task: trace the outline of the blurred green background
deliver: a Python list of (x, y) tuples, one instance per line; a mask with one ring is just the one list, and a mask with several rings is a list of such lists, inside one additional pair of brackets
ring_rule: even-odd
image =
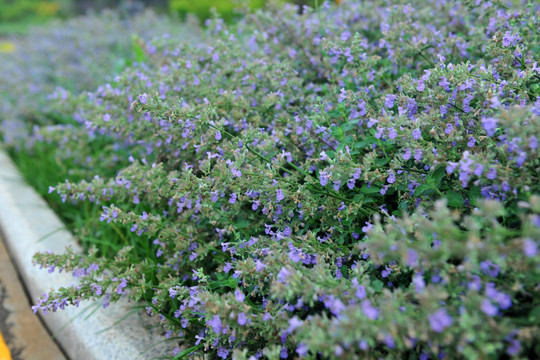
[[(253, 9), (263, 7), (269, 0), (136, 0), (0, 0), (0, 35), (25, 33), (30, 26), (41, 23), (54, 18), (65, 18), (83, 14), (89, 11), (97, 11), (107, 8), (119, 8), (129, 13), (139, 12), (142, 8), (149, 6), (162, 13), (167, 12), (185, 17), (189, 13), (195, 14), (199, 19), (203, 20), (211, 16), (211, 9), (214, 8), (225, 20), (230, 21), (234, 19), (237, 7), (249, 8)], [(323, 0), (276, 0), (280, 2), (288, 2), (303, 5), (315, 6), (318, 2), (322, 4)]]

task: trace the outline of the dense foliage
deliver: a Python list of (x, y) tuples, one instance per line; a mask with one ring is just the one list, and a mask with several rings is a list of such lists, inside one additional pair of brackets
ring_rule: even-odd
[[(40, 299), (34, 308), (51, 311), (88, 299), (102, 299), (105, 305), (123, 296), (147, 302), (147, 312), (160, 320), (169, 338), (188, 349), (176, 348), (171, 356), (206, 353), (219, 358), (469, 358), (540, 357), (540, 312), (540, 199), (538, 143), (540, 136), (540, 60), (537, 4), (496, 1), (392, 1), (374, 0), (328, 5), (301, 15), (292, 7), (257, 13), (230, 27), (218, 18), (209, 23), (207, 43), (186, 44), (174, 36), (140, 44), (145, 57), (91, 93), (57, 91), (50, 104), (52, 113), (71, 115), (77, 124), (36, 127), (32, 138), (59, 146), (58, 159), (89, 158), (77, 170), (86, 173), (86, 181), (61, 183), (50, 189), (66, 201), (102, 205), (101, 222), (117, 230), (118, 237), (102, 240), (127, 245), (113, 256), (93, 247), (87, 255), (38, 253), (34, 261), (50, 270), (69, 270), (80, 279), (79, 285), (54, 291)], [(86, 153), (84, 144), (99, 139), (107, 142), (109, 151)]]

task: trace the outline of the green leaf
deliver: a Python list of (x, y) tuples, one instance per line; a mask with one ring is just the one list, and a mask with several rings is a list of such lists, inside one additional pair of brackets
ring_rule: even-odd
[(470, 202), (472, 206), (478, 206), (478, 199), (481, 198), (481, 192), (480, 187), (476, 186), (472, 186), (468, 193)]
[(377, 292), (381, 292), (384, 286), (383, 282), (379, 281), (381, 280), (375, 279), (377, 280), (372, 281), (370, 285), (371, 285), (371, 288), (375, 290)]
[(445, 197), (446, 198), (448, 202), (448, 206), (451, 207), (459, 208), (463, 207), (463, 199), (462, 195), (454, 191), (451, 191), (451, 190), (446, 192)]
[(176, 355), (174, 359), (183, 359), (193, 352), (204, 347), (206, 345), (204, 344), (199, 344), (199, 345), (191, 347), (182, 351)]
[(444, 166), (439, 166), (441, 167), (436, 168), (434, 172), (432, 173), (431, 177), (433, 180), (435, 186), (438, 187), (446, 173), (446, 170)]
[(426, 184), (422, 184), (415, 189), (414, 194), (415, 197), (419, 197), (419, 196), (428, 194), (434, 192), (433, 186)]
[(374, 194), (379, 193), (380, 195), (380, 188), (375, 186), (372, 186), (368, 187), (364, 185), (360, 190), (361, 193), (366, 194)]

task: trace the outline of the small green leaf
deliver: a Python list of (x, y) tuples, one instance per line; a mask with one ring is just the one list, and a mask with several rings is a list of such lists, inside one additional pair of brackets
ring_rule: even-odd
[(431, 177), (433, 178), (434, 184), (434, 185), (438, 187), (446, 173), (446, 170), (444, 166), (439, 166), (441, 167), (436, 168), (434, 172), (432, 173)]
[(446, 192), (445, 197), (447, 199), (449, 208), (450, 207), (454, 207), (459, 208), (463, 207), (463, 199), (462, 195), (454, 191), (451, 191), (451, 190)]
[(381, 280), (375, 279), (377, 280), (372, 281), (370, 285), (371, 285), (371, 288), (375, 290), (377, 292), (381, 292), (384, 286), (383, 282), (379, 281)]
[(422, 184), (416, 188), (414, 192), (414, 196), (417, 197), (430, 193), (432, 193), (434, 190), (432, 186), (426, 184)]
[(375, 186), (372, 186), (368, 187), (364, 185), (360, 190), (363, 194), (371, 194), (380, 193), (380, 188)]

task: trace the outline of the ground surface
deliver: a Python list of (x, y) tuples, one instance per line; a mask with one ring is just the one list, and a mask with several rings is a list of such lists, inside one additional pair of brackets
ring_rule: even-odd
[(66, 360), (64, 356), (43, 326), (40, 320), (31, 310), (27, 295), (22, 286), (18, 275), (11, 261), (3, 242), (0, 237), (0, 360)]

